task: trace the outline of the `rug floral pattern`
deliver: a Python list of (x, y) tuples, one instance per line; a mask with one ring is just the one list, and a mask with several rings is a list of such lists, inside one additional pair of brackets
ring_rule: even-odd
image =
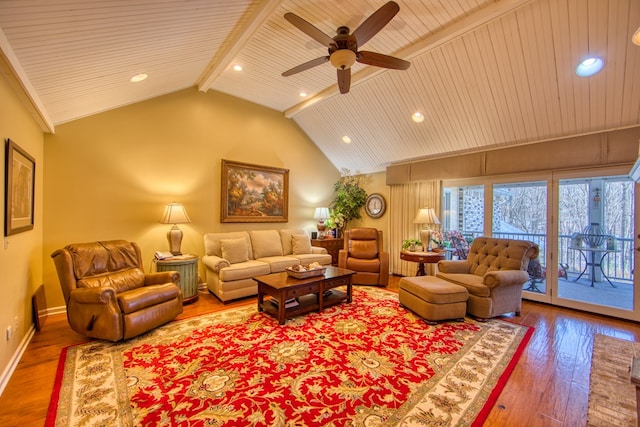
[(385, 425), (448, 426), (472, 424), (528, 333), (526, 327), (498, 320), (481, 323), (469, 319), (430, 326), (399, 305), (396, 293), (376, 288), (354, 289), (354, 302), (291, 319), (284, 325), (256, 309), (254, 305), (231, 309), (168, 324), (145, 335), (119, 344), (96, 342), (69, 348), (66, 355), (57, 406), (46, 425), (263, 426), (370, 426)]

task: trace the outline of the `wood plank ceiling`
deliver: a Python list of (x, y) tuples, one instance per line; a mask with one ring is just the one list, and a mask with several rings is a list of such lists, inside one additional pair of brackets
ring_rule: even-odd
[[(334, 69), (328, 63), (286, 78), (280, 73), (296, 65), (326, 54), (326, 49), (283, 19), (284, 12), (296, 13), (330, 36), (343, 24), (354, 30), (364, 19), (384, 4), (384, 0), (91, 0), (1, 0), (0, 5), (0, 48), (5, 62), (35, 106), (45, 129), (52, 130), (55, 125), (196, 85), (202, 91), (217, 90), (276, 110), (295, 121), (336, 167), (364, 173), (381, 171), (390, 164), (591, 133), (640, 125), (640, 47), (631, 44), (631, 36), (640, 25), (640, 0), (397, 0), (401, 12), (363, 47), (367, 50), (393, 55), (413, 63), (408, 71), (393, 71), (355, 64), (350, 94), (338, 94)], [(578, 62), (589, 54), (604, 58), (605, 70), (591, 78), (579, 78), (574, 71)], [(129, 83), (130, 76), (143, 72), (151, 76), (140, 84)], [(423, 113), (427, 119), (418, 125), (410, 119), (415, 110)], [(232, 71), (235, 64), (243, 65), (243, 72)], [(350, 145), (341, 141), (345, 134), (351, 138)]]

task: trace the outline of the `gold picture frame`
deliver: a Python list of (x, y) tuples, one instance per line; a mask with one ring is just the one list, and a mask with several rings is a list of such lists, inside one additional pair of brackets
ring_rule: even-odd
[(260, 223), (271, 222), (288, 222), (288, 192), (289, 170), (287, 169), (236, 162), (223, 159), (222, 164), (221, 195), (221, 222), (225, 223), (252, 222)]
[(8, 236), (33, 229), (34, 225), (35, 170), (36, 164), (35, 159), (13, 141), (8, 138), (6, 142), (5, 187), (5, 236)]

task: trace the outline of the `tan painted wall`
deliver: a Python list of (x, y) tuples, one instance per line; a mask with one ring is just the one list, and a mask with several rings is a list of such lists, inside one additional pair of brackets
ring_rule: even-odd
[[(0, 270), (2, 294), (0, 301), (0, 372), (4, 372), (16, 350), (29, 331), (32, 325), (31, 296), (42, 282), (43, 182), (43, 133), (4, 78), (0, 77), (0, 126), (2, 141), (2, 146), (0, 158), (3, 194), (5, 186), (5, 139), (10, 138), (36, 159), (36, 169), (34, 229), (3, 238), (3, 242), (0, 246)], [(6, 340), (6, 329), (9, 325), (15, 330), (13, 338)], [(3, 196), (0, 200), (3, 225), (5, 220), (5, 202)], [(16, 328), (15, 319), (18, 319)]]
[[(121, 238), (139, 242), (146, 262), (145, 269), (150, 271), (154, 250), (169, 250), (165, 234), (171, 226), (158, 223), (166, 204), (175, 201), (184, 204), (192, 223), (178, 226), (185, 232), (181, 251), (203, 255), (203, 234), (207, 232), (240, 230), (251, 228), (277, 228), (300, 227), (315, 231), (315, 223), (312, 217), (315, 206), (327, 206), (332, 197), (333, 184), (340, 175), (336, 169), (296, 125), (278, 112), (213, 91), (202, 93), (192, 88), (58, 126), (55, 135), (45, 136), (45, 169), (44, 276), (49, 308), (64, 305), (54, 266), (48, 255), (68, 243)], [(289, 223), (250, 224), (220, 223), (221, 159), (289, 169)]]
[(383, 231), (383, 242), (385, 250), (389, 252), (389, 215), (388, 211), (389, 195), (389, 186), (386, 185), (386, 172), (380, 172), (378, 173), (365, 175), (364, 182), (364, 188), (368, 195), (370, 194), (377, 193), (382, 194), (387, 204), (387, 211), (380, 218), (374, 219), (367, 215), (364, 209), (362, 211), (362, 219), (354, 222), (348, 226), (353, 227), (359, 226), (364, 227), (372, 227)]

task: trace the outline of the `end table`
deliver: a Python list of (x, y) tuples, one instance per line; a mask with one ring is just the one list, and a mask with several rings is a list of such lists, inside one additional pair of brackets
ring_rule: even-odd
[(328, 254), (332, 256), (332, 265), (336, 266), (338, 265), (339, 251), (344, 248), (344, 238), (325, 238), (323, 239), (312, 239), (311, 242), (312, 246), (321, 247), (325, 248), (327, 250)]
[(198, 299), (198, 263), (199, 257), (195, 255), (180, 255), (171, 258), (160, 260), (156, 260), (156, 268), (158, 272), (171, 271), (178, 271), (180, 274), (180, 280), (178, 284), (183, 294), (183, 304), (194, 302)]

